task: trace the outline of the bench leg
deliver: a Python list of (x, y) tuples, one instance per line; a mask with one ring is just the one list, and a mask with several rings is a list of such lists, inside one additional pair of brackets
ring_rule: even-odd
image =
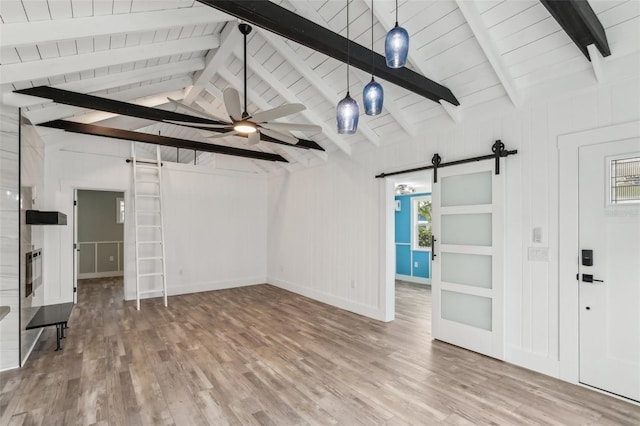
[(60, 342), (62, 333), (62, 325), (60, 324), (56, 324), (57, 340), (57, 345), (55, 351), (57, 351), (61, 350)]

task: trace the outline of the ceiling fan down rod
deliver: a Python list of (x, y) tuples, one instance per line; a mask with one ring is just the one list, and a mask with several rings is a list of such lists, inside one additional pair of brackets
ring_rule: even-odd
[(247, 35), (251, 32), (252, 28), (249, 24), (244, 23), (240, 23), (238, 26), (240, 31), (244, 37), (244, 68), (243, 66), (244, 74), (244, 110), (242, 114), (242, 118), (244, 119), (248, 117), (247, 104), (247, 43)]

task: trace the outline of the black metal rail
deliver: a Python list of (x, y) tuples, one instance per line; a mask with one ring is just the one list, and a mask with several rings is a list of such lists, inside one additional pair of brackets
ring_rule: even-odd
[(374, 176), (377, 178), (384, 178), (396, 175), (428, 170), (434, 170), (433, 176), (434, 178), (434, 182), (437, 182), (437, 172), (440, 168), (462, 164), (495, 159), (495, 174), (500, 175), (500, 159), (512, 155), (517, 154), (518, 150), (506, 150), (504, 144), (498, 139), (492, 146), (492, 154), (482, 156), (474, 157), (442, 163), (440, 155), (436, 153), (432, 158), (432, 165), (392, 172), (384, 173)]

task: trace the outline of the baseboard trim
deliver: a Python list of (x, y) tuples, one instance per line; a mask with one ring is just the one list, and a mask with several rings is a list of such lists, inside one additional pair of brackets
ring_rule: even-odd
[(121, 277), (124, 275), (123, 271), (110, 271), (106, 272), (88, 273), (82, 274), (78, 274), (77, 278), (80, 280), (85, 279), (100, 278), (117, 277)]
[[(178, 284), (168, 287), (168, 296), (172, 296), (210, 291), (220, 290), (254, 285), (263, 284), (267, 282), (265, 277), (248, 277), (239, 279), (187, 284)], [(127, 292), (125, 295), (125, 300), (135, 300), (135, 288), (134, 291)], [(142, 299), (160, 297), (160, 291), (157, 295), (151, 294), (145, 295)]]
[(519, 366), (531, 370), (550, 376), (557, 378), (560, 378), (560, 364), (558, 360), (554, 360), (534, 353), (524, 351), (512, 346), (507, 346), (505, 353), (505, 361)]
[(421, 284), (431, 285), (431, 280), (430, 278), (426, 278), (396, 274), (395, 279), (403, 281)]
[(293, 283), (283, 280), (275, 278), (268, 278), (267, 282), (275, 286), (329, 305), (380, 321), (385, 321), (383, 312), (380, 308), (366, 305), (323, 292), (319, 291)]

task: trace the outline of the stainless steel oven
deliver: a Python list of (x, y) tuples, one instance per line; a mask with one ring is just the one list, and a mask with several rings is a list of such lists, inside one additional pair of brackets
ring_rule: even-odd
[(25, 270), (25, 297), (29, 297), (33, 292), (36, 289), (42, 284), (42, 249), (38, 249), (26, 253)]

